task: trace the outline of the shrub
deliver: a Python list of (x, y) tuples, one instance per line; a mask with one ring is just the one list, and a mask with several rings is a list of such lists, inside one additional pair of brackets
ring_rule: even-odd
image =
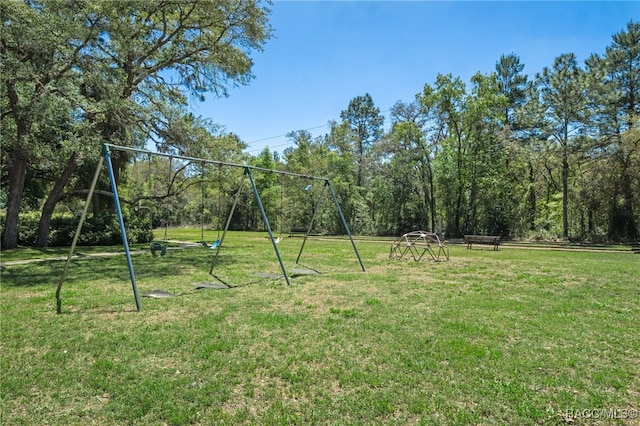
[[(78, 239), (78, 245), (116, 245), (121, 244), (121, 234), (116, 215), (109, 211), (105, 211), (96, 216), (90, 216), (86, 218)], [(67, 246), (71, 245), (80, 217), (69, 213), (53, 214), (48, 241), (48, 246)], [(123, 215), (129, 243), (149, 242), (153, 237), (149, 226), (148, 219), (135, 214), (131, 214), (125, 209)], [(40, 212), (33, 211), (20, 214), (19, 218), (18, 235), (18, 243), (23, 246), (35, 246), (36, 242), (40, 217)], [(0, 218), (0, 226), (4, 229), (4, 218)]]

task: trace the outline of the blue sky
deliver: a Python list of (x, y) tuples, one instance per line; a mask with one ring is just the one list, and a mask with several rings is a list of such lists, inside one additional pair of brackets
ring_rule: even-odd
[(525, 66), (524, 72), (533, 76), (562, 53), (575, 53), (581, 63), (592, 53), (603, 54), (613, 34), (624, 29), (630, 20), (640, 20), (640, 2), (524, 2), (489, 2), (481, 1), (447, 2), (415, 1), (406, 2), (360, 1), (275, 1), (271, 7), (271, 23), (275, 36), (267, 42), (264, 52), (253, 53), (255, 78), (250, 85), (232, 89), (228, 98), (216, 99), (210, 97), (203, 103), (193, 101), (191, 106), (194, 114), (209, 118), (250, 145), (246, 152), (256, 155), (266, 146), (281, 153), (290, 143), (284, 134), (296, 130), (308, 130), (315, 136), (328, 133), (328, 120), (337, 120), (352, 98), (369, 93), (388, 122), (388, 110), (398, 99), (409, 103), (426, 83), (433, 84), (438, 73), (450, 73), (466, 82), (477, 72), (491, 73), (502, 54), (515, 53)]

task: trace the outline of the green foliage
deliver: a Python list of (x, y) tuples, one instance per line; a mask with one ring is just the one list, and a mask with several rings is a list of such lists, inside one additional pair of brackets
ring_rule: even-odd
[[(23, 192), (31, 186), (27, 179), (55, 181), (42, 208), (42, 219), (50, 218), (68, 183), (73, 183), (75, 169), (98, 156), (100, 144), (106, 142), (130, 146), (145, 146), (151, 141), (162, 151), (200, 156), (239, 157), (243, 146), (236, 136), (225, 135), (209, 121), (193, 117), (187, 110), (189, 95), (195, 95), (203, 101), (206, 93), (224, 97), (229, 86), (248, 84), (252, 77), (250, 52), (262, 49), (272, 32), (268, 22), (269, 9), (260, 2), (232, 0), (152, 3), (134, 0), (123, 3), (73, 3), (43, 0), (25, 2), (12, 1), (3, 6), (1, 105), (1, 109), (8, 112), (1, 122), (3, 160), (15, 168), (9, 174), (4, 246), (14, 247), (17, 242), (17, 224)], [(117, 177), (126, 168), (129, 156), (121, 153), (113, 157)], [(45, 228), (38, 241), (46, 241)], [(166, 72), (172, 72), (173, 79), (166, 80)], [(27, 178), (34, 171), (38, 178)]]
[(562, 231), (562, 193), (551, 194), (551, 197), (547, 200), (538, 204), (540, 212), (536, 221), (536, 229), (538, 232), (537, 238), (541, 239), (553, 239), (560, 235)]
[(351, 148), (357, 166), (356, 183), (357, 187), (362, 187), (367, 184), (371, 173), (367, 173), (367, 168), (366, 156), (371, 146), (382, 136), (383, 130), (384, 117), (380, 114), (380, 110), (375, 106), (371, 95), (367, 93), (363, 96), (358, 96), (351, 100), (347, 109), (341, 112), (340, 117), (351, 132), (353, 144)]
[[(105, 212), (97, 216), (88, 216), (83, 225), (82, 231), (79, 236), (78, 245), (92, 246), (99, 245), (117, 245), (122, 243), (120, 230), (116, 215), (110, 212)], [(48, 246), (70, 246), (77, 228), (80, 217), (68, 213), (66, 214), (54, 214), (52, 218)], [(125, 223), (128, 241), (132, 243), (138, 243), (151, 241), (152, 237), (148, 219), (138, 215), (125, 213)], [(37, 231), (40, 218), (38, 212), (21, 213), (19, 224), (19, 244), (25, 246), (34, 246), (37, 238)], [(3, 219), (0, 218), (0, 226)]]

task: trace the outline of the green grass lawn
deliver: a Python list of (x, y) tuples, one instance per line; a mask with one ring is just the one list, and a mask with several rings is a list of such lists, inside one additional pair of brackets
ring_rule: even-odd
[[(539, 250), (505, 247), (496, 253), (485, 247), (467, 251), (462, 245), (450, 247), (451, 260), (438, 263), (388, 260), (389, 243), (360, 240), (357, 245), (368, 272), (362, 272), (348, 240), (309, 238), (300, 263), (322, 274), (292, 278), (290, 288), (283, 281), (260, 278), (255, 273), (279, 273), (279, 266), (265, 233), (229, 233), (215, 273), (236, 288), (224, 290), (196, 290), (191, 284), (211, 280), (208, 271), (213, 250), (193, 248), (171, 250), (161, 259), (141, 249), (132, 257), (140, 292), (162, 289), (182, 296), (164, 299), (142, 298), (142, 311), (137, 313), (123, 254), (106, 257), (83, 256), (73, 261), (62, 294), (64, 315), (56, 315), (54, 293), (65, 262), (54, 260), (3, 266), (1, 289), (1, 334), (0, 425), (241, 424), (496, 424), (639, 424), (629, 416), (640, 409), (640, 257), (630, 253)], [(288, 268), (293, 268), (302, 238), (284, 238), (279, 245)], [(181, 234), (183, 240), (198, 241), (201, 233), (194, 231)], [(3, 261), (23, 256), (3, 252)]]

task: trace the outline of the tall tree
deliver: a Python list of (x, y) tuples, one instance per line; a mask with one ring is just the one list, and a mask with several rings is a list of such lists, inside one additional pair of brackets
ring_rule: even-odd
[[(39, 155), (48, 141), (38, 139), (33, 135), (38, 123), (47, 126), (47, 120), (52, 117), (49, 113), (54, 108), (59, 110), (61, 106), (68, 106), (66, 122), (71, 120), (73, 108), (78, 106), (77, 96), (78, 73), (75, 67), (82, 53), (96, 36), (96, 21), (92, 19), (82, 22), (74, 19), (75, 5), (65, 2), (53, 2), (49, 5), (34, 1), (24, 2), (8, 2), (1, 7), (3, 29), (0, 33), (0, 69), (1, 109), (2, 148), (10, 165), (8, 183), (7, 208), (2, 243), (4, 249), (16, 248), (18, 241), (18, 217), (29, 164), (36, 163)], [(56, 138), (53, 143), (58, 144), (64, 139)], [(45, 147), (51, 151), (56, 147)], [(62, 118), (58, 112), (57, 117)]]
[(527, 75), (523, 74), (524, 64), (520, 63), (520, 59), (516, 54), (512, 53), (507, 55), (502, 55), (496, 64), (495, 68), (497, 76), (497, 82), (500, 93), (505, 96), (507, 100), (504, 111), (504, 124), (513, 128), (516, 125), (515, 120), (515, 111), (525, 102), (528, 83), (528, 79)]
[(349, 126), (355, 135), (355, 145), (354, 150), (356, 158), (357, 168), (356, 183), (358, 187), (363, 187), (365, 182), (364, 169), (365, 171), (365, 155), (370, 146), (381, 137), (383, 130), (384, 117), (380, 114), (380, 110), (375, 106), (370, 93), (363, 96), (359, 96), (351, 100), (347, 109), (341, 112), (340, 116), (343, 121), (347, 122)]
[(471, 93), (466, 97), (464, 118), (466, 131), (466, 141), (468, 156), (466, 160), (469, 193), (466, 227), (469, 231), (475, 233), (479, 229), (486, 233), (502, 235), (510, 232), (510, 221), (507, 216), (511, 202), (508, 183), (505, 177), (507, 167), (506, 154), (500, 136), (502, 128), (502, 113), (508, 102), (507, 97), (502, 94), (495, 74), (484, 75), (478, 72), (471, 79)]
[(625, 30), (613, 35), (613, 42), (607, 47), (604, 56), (593, 55), (586, 61), (591, 78), (596, 80), (598, 90), (595, 94), (596, 120), (603, 149), (609, 159), (607, 181), (611, 195), (610, 200), (608, 233), (610, 238), (623, 238), (636, 239), (640, 234), (635, 214), (638, 208), (639, 197), (632, 188), (633, 182), (640, 178), (637, 168), (632, 167), (633, 158), (640, 149), (640, 142), (632, 137), (634, 127), (638, 126), (637, 119), (640, 114), (640, 22), (630, 21)]
[[(364, 228), (361, 218), (366, 207), (362, 193), (362, 188), (356, 184), (356, 179), (358, 167), (357, 155), (354, 150), (356, 136), (347, 121), (338, 122), (329, 121), (330, 131), (325, 137), (324, 143), (330, 151), (323, 162), (327, 168), (325, 175), (331, 179), (332, 185), (340, 202), (342, 210), (352, 232), (357, 233), (363, 232)], [(335, 213), (331, 229), (342, 232), (343, 228), (340, 217)]]
[(427, 83), (418, 98), (424, 108), (432, 112), (434, 127), (437, 133), (437, 138), (441, 141), (440, 152), (435, 167), (437, 175), (439, 196), (445, 217), (448, 235), (460, 235), (462, 228), (461, 218), (465, 215), (466, 169), (465, 165), (467, 153), (465, 119), (464, 121), (466, 90), (465, 85), (459, 77), (454, 77), (450, 74), (439, 74), (433, 87)]
[(410, 103), (398, 102), (391, 107), (392, 126), (388, 135), (379, 148), (380, 155), (387, 159), (380, 167), (384, 172), (377, 175), (382, 182), (379, 186), (383, 191), (376, 206), (387, 203), (387, 207), (380, 211), (393, 222), (386, 224), (383, 228), (396, 234), (418, 228), (421, 229), (434, 230), (436, 220), (433, 160), (434, 151), (427, 138), (426, 125), (429, 117), (428, 112), (417, 99)]
[(287, 136), (294, 144), (295, 148), (293, 147), (286, 148), (284, 152), (284, 156), (286, 160), (288, 170), (294, 173), (313, 175), (315, 166), (314, 167), (315, 160), (319, 160), (313, 155), (317, 148), (317, 144), (313, 140), (311, 133), (305, 130), (296, 131), (288, 133)]
[(569, 198), (569, 180), (570, 166), (569, 162), (570, 154), (578, 148), (575, 144), (582, 140), (576, 136), (586, 131), (586, 126), (589, 114), (589, 88), (584, 70), (578, 64), (574, 54), (563, 54), (556, 58), (552, 68), (544, 68), (542, 72), (537, 75), (537, 84), (540, 94), (540, 104), (543, 109), (544, 116), (543, 125), (545, 130), (559, 148), (561, 159), (562, 205), (562, 236), (566, 239), (569, 233), (569, 216), (568, 212)]
[[(536, 171), (534, 149), (529, 123), (532, 118), (522, 110), (530, 95), (535, 92), (526, 74), (522, 74), (525, 66), (514, 52), (506, 55), (502, 55), (495, 66), (499, 91), (506, 99), (503, 122), (504, 129), (502, 134), (503, 142), (507, 151), (506, 162), (507, 160), (506, 178), (511, 182), (511, 205), (515, 208), (509, 213), (512, 218), (512, 224), (519, 228), (513, 230), (521, 232), (533, 229), (535, 225), (536, 199)], [(517, 202), (521, 204), (518, 206), (513, 204)], [(522, 186), (523, 181), (528, 183)], [(516, 210), (520, 212), (516, 215)]]

